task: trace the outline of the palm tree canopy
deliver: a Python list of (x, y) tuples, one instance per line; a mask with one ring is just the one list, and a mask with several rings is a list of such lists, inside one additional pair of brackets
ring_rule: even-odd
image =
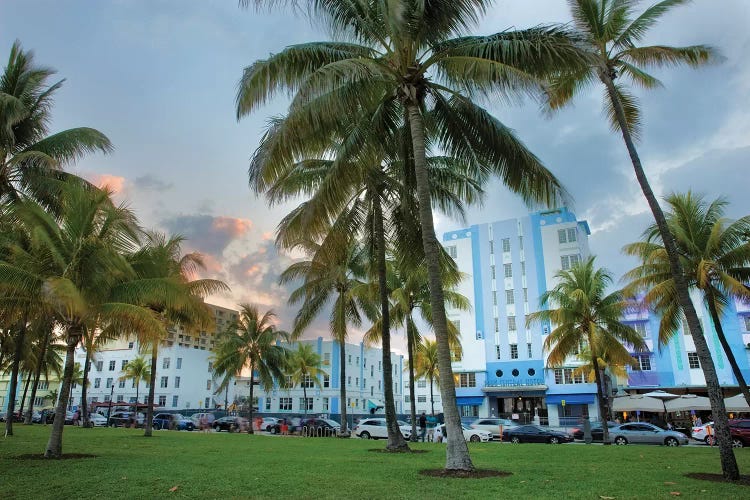
[(123, 374), (120, 378), (120, 380), (132, 380), (136, 386), (140, 384), (140, 382), (144, 380), (148, 381), (151, 377), (151, 370), (150, 361), (141, 356), (139, 356), (127, 362), (123, 370)]
[[(673, 193), (666, 198), (669, 209), (664, 214), (675, 241), (688, 285), (701, 291), (705, 300), (712, 295), (717, 310), (720, 314), (733, 299), (750, 300), (750, 291), (746, 285), (750, 280), (750, 215), (731, 221), (725, 217), (726, 199), (720, 198), (709, 202), (702, 197), (689, 191), (683, 194)], [(626, 245), (623, 250), (627, 254), (639, 258), (640, 264), (623, 277), (629, 283), (625, 291), (633, 296), (643, 294), (644, 303), (661, 314), (659, 333), (659, 345), (666, 345), (679, 329), (683, 315), (676, 298), (676, 290), (663, 244), (657, 226), (651, 225), (643, 232), (642, 241)]]
[(321, 387), (320, 377), (328, 374), (321, 368), (322, 360), (319, 354), (313, 350), (313, 346), (309, 344), (298, 344), (297, 349), (291, 352), (288, 359), (287, 372), (291, 377), (294, 385), (301, 385), (309, 378), (315, 386)]
[[(694, 68), (720, 59), (718, 52), (710, 46), (700, 45), (673, 47), (663, 45), (645, 46), (638, 45), (665, 14), (675, 8), (687, 4), (691, 0), (663, 0), (637, 14), (638, 0), (567, 0), (573, 15), (573, 24), (585, 49), (589, 63), (586, 67), (554, 77), (548, 90), (549, 104), (553, 110), (562, 107), (576, 95), (601, 78), (603, 72), (614, 80), (625, 78), (636, 86), (648, 89), (662, 86), (661, 82), (648, 72), (653, 68), (687, 65)], [(637, 99), (624, 84), (615, 83), (616, 91), (624, 109), (629, 131), (633, 137), (638, 137), (640, 128), (640, 112)], [(614, 131), (620, 129), (610, 100), (605, 98), (605, 112)]]
[(440, 380), (437, 357), (437, 342), (425, 338), (418, 346), (415, 358), (415, 378), (426, 378), (431, 382), (436, 382), (439, 386)]

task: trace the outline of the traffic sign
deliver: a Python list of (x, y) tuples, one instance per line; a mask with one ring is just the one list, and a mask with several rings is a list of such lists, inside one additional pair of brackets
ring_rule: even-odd
[(561, 404), (564, 408), (566, 406), (566, 402), (563, 398), (563, 400), (561, 400)]

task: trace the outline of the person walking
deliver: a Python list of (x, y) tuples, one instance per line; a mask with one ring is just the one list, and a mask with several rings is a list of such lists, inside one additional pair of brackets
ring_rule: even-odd
[(427, 421), (425, 413), (423, 411), (419, 417), (418, 423), (420, 428), (420, 433), (421, 441), (425, 443), (426, 429)]
[(442, 430), (440, 425), (435, 426), (434, 434), (434, 438), (435, 442), (440, 443), (442, 443), (443, 439), (443, 437)]

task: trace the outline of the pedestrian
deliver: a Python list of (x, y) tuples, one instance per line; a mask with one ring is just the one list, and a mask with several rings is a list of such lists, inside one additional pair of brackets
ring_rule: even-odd
[(698, 427), (702, 426), (703, 424), (701, 418), (698, 416), (696, 416), (695, 422), (695, 426)]
[(208, 423), (208, 419), (207, 417), (204, 413), (200, 418), (199, 420), (200, 430), (205, 433), (208, 433), (208, 428), (209, 430)]
[(422, 412), (420, 416), (418, 421), (420, 429), (421, 441), (425, 443), (426, 429), (427, 421), (426, 417), (425, 412)]
[(79, 410), (76, 410), (73, 415), (73, 425), (76, 426), (79, 424), (79, 420), (80, 414)]
[(442, 443), (443, 439), (443, 435), (442, 432), (441, 427), (442, 426), (438, 425), (435, 427), (434, 434), (434, 438), (435, 442)]
[(289, 433), (289, 425), (286, 419), (282, 419), (281, 422), (281, 434), (284, 435), (288, 435)]

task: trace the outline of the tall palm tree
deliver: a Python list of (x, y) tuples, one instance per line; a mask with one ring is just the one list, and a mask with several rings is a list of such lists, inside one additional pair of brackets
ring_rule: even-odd
[(310, 344), (298, 344), (297, 349), (291, 352), (288, 360), (287, 373), (291, 378), (293, 385), (301, 385), (303, 389), (303, 395), (305, 402), (304, 414), (307, 415), (307, 388), (309, 383), (320, 388), (322, 385), (319, 377), (327, 375), (325, 371), (320, 368), (322, 361), (320, 355), (314, 351)]
[[(272, 311), (262, 313), (257, 306), (249, 304), (240, 304), (239, 320), (231, 325), (217, 337), (214, 366), (219, 373), (231, 373), (237, 378), (245, 371), (249, 373), (250, 381), (249, 400), (250, 412), (249, 419), (252, 423), (254, 408), (254, 388), (256, 377), (261, 387), (267, 392), (271, 391), (274, 385), (274, 380), (282, 380), (287, 363), (287, 349), (277, 343), (289, 339), (288, 333), (277, 329), (275, 324), (276, 316)], [(253, 434), (252, 424), (247, 432)]]
[(34, 403), (38, 389), (38, 385), (42, 375), (44, 375), (46, 380), (50, 379), (50, 374), (54, 374), (59, 379), (62, 374), (62, 361), (61, 354), (64, 350), (65, 346), (59, 342), (53, 331), (53, 326), (48, 319), (40, 321), (32, 327), (36, 336), (35, 344), (33, 349), (34, 355), (34, 375), (28, 409), (25, 420), (25, 424), (31, 424), (34, 410)]
[(333, 340), (339, 344), (340, 364), (339, 384), (340, 390), (341, 436), (348, 436), (346, 398), (346, 344), (350, 325), (357, 327), (362, 324), (362, 316), (373, 317), (375, 309), (367, 296), (365, 280), (367, 272), (367, 265), (364, 252), (356, 240), (344, 249), (339, 248), (339, 253), (327, 252), (316, 252), (321, 246), (310, 242), (306, 246), (311, 259), (297, 262), (288, 267), (279, 278), (280, 284), (302, 280), (302, 284), (289, 295), (289, 304), (301, 304), (299, 312), (295, 317), (292, 338), (297, 339), (309, 326), (314, 319), (325, 309), (326, 305), (333, 301), (329, 323)]
[[(561, 367), (585, 345), (589, 354), (587, 361), (595, 375), (599, 412), (602, 422), (607, 422), (606, 399), (599, 360), (606, 359), (613, 363), (623, 365), (633, 363), (629, 350), (641, 351), (647, 348), (645, 342), (635, 330), (620, 321), (628, 305), (621, 291), (606, 293), (613, 280), (610, 273), (606, 269), (595, 268), (595, 258), (591, 257), (567, 270), (561, 270), (554, 277), (559, 281), (553, 288), (540, 296), (540, 307), (545, 309), (528, 314), (527, 325), (548, 321), (555, 327), (544, 340), (544, 349), (548, 352), (547, 365), (552, 368)], [(609, 444), (608, 430), (604, 424), (604, 443)]]
[[(440, 374), (438, 362), (437, 342), (425, 338), (422, 343), (418, 344), (415, 355), (415, 378), (426, 378), (430, 386), (431, 415), (435, 416), (433, 387), (436, 382), (440, 387)], [(411, 399), (415, 399), (415, 395), (412, 389), (411, 395)]]
[[(140, 356), (128, 361), (123, 369), (123, 375), (118, 379), (123, 381), (132, 380), (136, 390), (136, 403), (134, 409), (134, 414), (137, 415), (137, 407), (139, 400), (139, 390), (141, 381), (146, 380), (151, 380), (151, 367), (150, 363), (146, 361), (144, 357)], [(134, 416), (133, 424), (134, 426), (137, 420)]]
[[(670, 231), (674, 238), (688, 285), (694, 289), (700, 290), (722, 347), (746, 401), (750, 404), (750, 391), (724, 333), (721, 318), (728, 305), (735, 299), (746, 301), (750, 300), (750, 291), (745, 284), (750, 282), (750, 215), (730, 222), (724, 216), (727, 203), (725, 199), (720, 198), (708, 203), (704, 198), (689, 191), (684, 194), (672, 194), (665, 199), (669, 207), (665, 215)], [(664, 346), (673, 338), (682, 319), (682, 313), (665, 249), (657, 225), (652, 225), (643, 232), (643, 241), (628, 245), (623, 249), (626, 254), (638, 257), (641, 261), (640, 265), (625, 275), (625, 279), (631, 280), (629, 288), (632, 292), (645, 291), (644, 301), (661, 315), (659, 334), (659, 345)]]
[(725, 406), (714, 363), (694, 306), (690, 298), (688, 284), (685, 278), (675, 241), (669, 230), (664, 214), (649, 183), (635, 145), (639, 134), (640, 114), (637, 100), (618, 79), (627, 78), (636, 85), (648, 89), (661, 86), (661, 82), (647, 72), (650, 68), (684, 65), (697, 67), (717, 59), (717, 51), (703, 44), (685, 47), (655, 46), (637, 46), (663, 15), (676, 7), (686, 4), (690, 0), (662, 0), (636, 15), (637, 0), (569, 0), (575, 27), (579, 32), (585, 55), (581, 60), (589, 63), (585, 68), (567, 72), (554, 80), (549, 92), (550, 106), (554, 109), (562, 106), (590, 84), (598, 80), (606, 88), (605, 110), (612, 127), (621, 132), (639, 184), (652, 213), (666, 251), (679, 303), (685, 315), (705, 377), (714, 417), (716, 435), (719, 446), (724, 478), (735, 480), (739, 478), (739, 470), (733, 453)]
[(97, 130), (84, 127), (71, 129), (48, 135), (54, 96), (65, 80), (49, 83), (55, 73), (52, 69), (35, 64), (33, 52), (23, 50), (19, 41), (14, 41), (7, 63), (0, 75), (0, 204), (12, 203), (28, 195), (48, 207), (57, 205), (61, 187), (60, 180), (76, 178), (60, 169), (90, 152), (108, 153), (113, 149), (109, 139)]
[(42, 297), (65, 334), (66, 354), (63, 377), (54, 423), (45, 453), (46, 457), (59, 457), (62, 452), (62, 437), (65, 411), (73, 377), (75, 350), (81, 339), (84, 328), (96, 318), (104, 318), (104, 324), (125, 331), (157, 331), (160, 324), (149, 311), (130, 301), (115, 298), (116, 295), (137, 297), (141, 293), (151, 293), (164, 288), (161, 283), (141, 284), (129, 293), (114, 291), (129, 289), (127, 282), (135, 276), (125, 257), (125, 252), (131, 251), (137, 240), (138, 228), (130, 211), (113, 204), (107, 190), (87, 189), (74, 181), (63, 185), (59, 216), (54, 216), (38, 204), (29, 200), (19, 202), (14, 208), (21, 226), (37, 250), (33, 253), (27, 252), (22, 245), (10, 246), (12, 258), (0, 259), (0, 282), (18, 297)]
[[(562, 27), (541, 27), (499, 33), (485, 37), (461, 36), (477, 22), (490, 0), (446, 0), (430, 1), (404, 0), (397, 2), (314, 2), (311, 12), (331, 28), (337, 40), (294, 45), (246, 68), (239, 85), (237, 111), (238, 119), (253, 111), (279, 91), (289, 90), (295, 94), (276, 155), (292, 156), (300, 150), (294, 140), (301, 128), (311, 126), (321, 130), (336, 128), (338, 120), (355, 110), (388, 109), (410, 127), (410, 147), (418, 196), (422, 243), (428, 267), (435, 329), (444, 381), (441, 387), (448, 432), (460, 436), (460, 417), (456, 403), (439, 262), (440, 246), (434, 229), (427, 162), (426, 129), (437, 130), (435, 146), (454, 156), (472, 159), (478, 169), (499, 176), (511, 190), (522, 195), (525, 200), (552, 203), (561, 191), (558, 182), (506, 127), (471, 100), (474, 95), (498, 95), (504, 98), (540, 91), (539, 77), (579, 63), (578, 51)], [(473, 470), (468, 448), (463, 440), (451, 440), (447, 447), (446, 470)], [(261, 192), (277, 173), (270, 169), (253, 186)], [(424, 119), (429, 110), (433, 118)]]

